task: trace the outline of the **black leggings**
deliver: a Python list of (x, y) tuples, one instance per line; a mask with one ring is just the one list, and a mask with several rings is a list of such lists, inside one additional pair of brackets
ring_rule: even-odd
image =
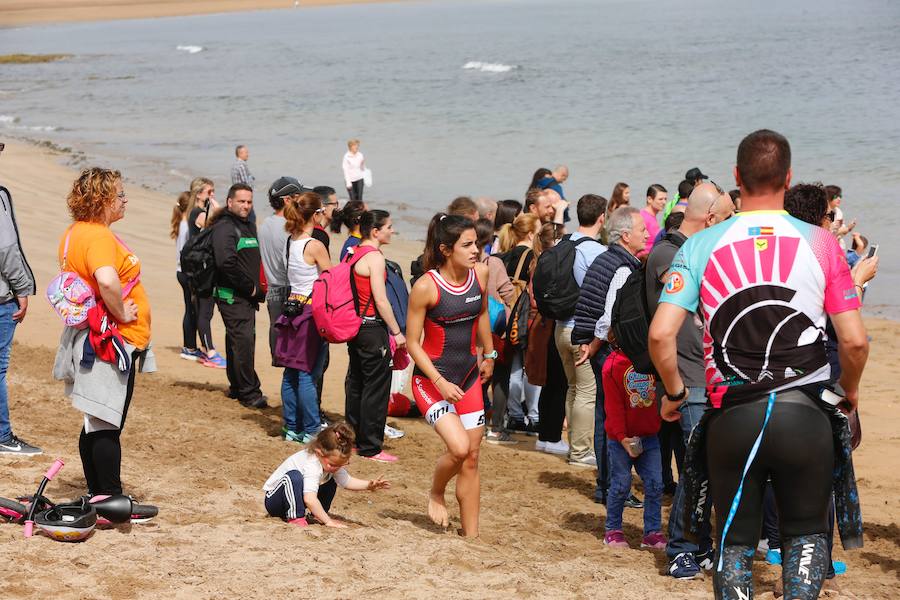
[(726, 599), (752, 597), (752, 580), (750, 566), (759, 536), (762, 519), (764, 491), (767, 479), (771, 477), (780, 519), (780, 529), (783, 542), (783, 576), (785, 597), (800, 599), (816, 598), (827, 571), (825, 539), (828, 529), (827, 516), (832, 487), (833, 449), (831, 424), (826, 414), (801, 392), (789, 391), (777, 395), (770, 419), (757, 454), (746, 476), (740, 503), (723, 544), (722, 532), (750, 450), (762, 426), (767, 405), (766, 398), (722, 410), (710, 419), (707, 437), (707, 458), (711, 495), (716, 509), (718, 545), (725, 558), (723, 571), (715, 573), (716, 598)]
[(194, 351), (197, 347), (197, 313), (196, 308), (192, 299), (188, 276), (179, 270), (177, 273), (177, 279), (183, 291), (184, 313), (182, 322), (183, 334), (183, 347)]
[(90, 495), (117, 495), (122, 494), (121, 471), (121, 444), (120, 439), (132, 398), (136, 372), (138, 368), (137, 362), (141, 354), (138, 350), (132, 353), (132, 363), (128, 378), (125, 402), (120, 427), (115, 430), (102, 430), (88, 433), (82, 428), (79, 439), (79, 451), (82, 462), (84, 475)]
[(215, 348), (213, 344), (211, 330), (211, 322), (213, 315), (215, 304), (215, 299), (211, 297), (206, 298), (195, 298), (197, 324), (197, 328), (200, 338), (200, 347), (207, 352)]
[(356, 200), (361, 202), (363, 199), (364, 179), (358, 179), (360, 180), (353, 181), (348, 189), (349, 200), (352, 201)]
[(370, 457), (379, 454), (382, 450), (390, 391), (391, 377), (389, 341), (387, 327), (381, 322), (362, 323), (357, 336), (347, 343), (349, 362), (345, 383), (345, 415), (348, 422), (355, 430), (359, 456)]

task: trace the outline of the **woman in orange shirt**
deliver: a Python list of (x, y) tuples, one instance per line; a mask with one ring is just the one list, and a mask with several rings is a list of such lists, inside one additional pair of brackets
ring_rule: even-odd
[(110, 225), (124, 217), (128, 199), (124, 191), (120, 172), (96, 168), (83, 170), (75, 181), (66, 201), (74, 222), (60, 240), (59, 256), (62, 269), (76, 273), (93, 288), (95, 297), (118, 327), (130, 360), (109, 362), (99, 350), (90, 369), (78, 368), (84, 357), (85, 340), (92, 328), (64, 332), (63, 339), (73, 340), (70, 346), (76, 366), (71, 374), (71, 388), (66, 387), (74, 406), (84, 413), (84, 422), (79, 441), (79, 449), (89, 493), (93, 495), (115, 495), (123, 493), (120, 475), (121, 457), (120, 436), (131, 400), (138, 359), (146, 356), (150, 340), (150, 305), (145, 291), (140, 282), (140, 261), (110, 229)]

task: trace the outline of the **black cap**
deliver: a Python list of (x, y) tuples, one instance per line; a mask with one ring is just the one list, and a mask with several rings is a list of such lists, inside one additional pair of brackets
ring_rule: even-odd
[(300, 181), (294, 177), (284, 176), (276, 180), (269, 188), (269, 199), (279, 198), (291, 195), (313, 191), (309, 188), (303, 187)]
[(697, 166), (688, 170), (685, 175), (685, 179), (694, 182), (705, 179), (709, 179), (709, 177), (701, 172), (701, 171)]

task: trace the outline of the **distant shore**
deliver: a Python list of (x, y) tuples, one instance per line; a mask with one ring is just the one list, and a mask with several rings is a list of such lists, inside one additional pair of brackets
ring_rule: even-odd
[[(295, 8), (295, 0), (192, 0), (188, 3), (169, 0), (67, 0), (63, 2), (56, 0), (4, 0), (0, 9), (0, 27), (20, 27), (29, 25), (125, 19), (136, 19), (275, 9)], [(299, 7), (336, 5), (381, 2), (386, 0), (298, 0)]]

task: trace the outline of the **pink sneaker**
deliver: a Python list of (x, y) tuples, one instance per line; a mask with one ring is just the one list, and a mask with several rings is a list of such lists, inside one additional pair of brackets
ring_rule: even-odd
[(308, 526), (308, 522), (306, 518), (302, 517), (294, 519), (288, 521), (288, 523), (299, 527), (306, 527)]
[(374, 461), (386, 463), (393, 463), (398, 461), (398, 457), (390, 454), (382, 450), (381, 452), (373, 456), (363, 456), (362, 458)]
[(625, 539), (623, 531), (619, 530), (611, 530), (605, 534), (604, 540), (604, 544), (614, 548), (629, 548), (629, 545)]
[(641, 543), (641, 548), (661, 549), (665, 549), (667, 544), (667, 539), (661, 532), (658, 531), (652, 532), (644, 536)]

